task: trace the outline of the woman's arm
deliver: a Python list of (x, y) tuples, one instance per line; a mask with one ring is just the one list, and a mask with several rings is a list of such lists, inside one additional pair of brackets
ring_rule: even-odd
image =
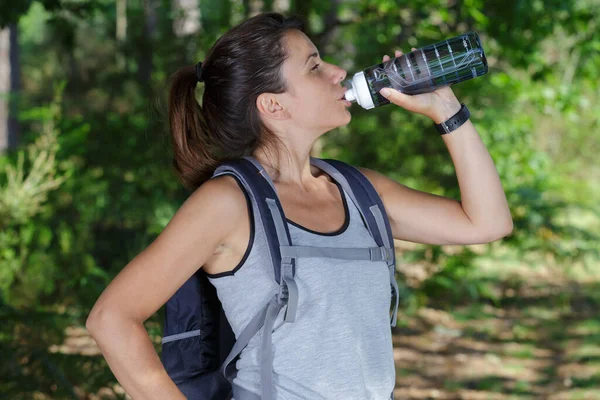
[[(461, 202), (451, 199), (411, 189), (373, 171), (361, 169), (374, 185), (382, 197), (392, 225), (393, 236), (398, 239), (427, 244), (471, 244), (491, 242), (509, 234), (513, 227), (512, 219), (504, 191), (493, 161), (490, 155), (471, 121), (468, 121), (451, 133), (442, 136), (454, 164), (461, 193)], [(444, 87), (432, 93), (410, 96), (392, 89), (387, 98), (393, 103), (413, 112), (425, 115), (432, 119), (434, 123), (439, 123), (453, 116), (461, 107), (450, 87)], [(396, 56), (402, 55), (397, 51)]]
[(166, 372), (142, 323), (159, 309), (213, 254), (234, 228), (246, 210), (246, 202), (243, 192), (231, 177), (221, 177), (206, 182), (189, 197), (156, 240), (137, 256), (118, 274), (98, 299), (86, 321), (86, 327), (97, 343), (115, 376), (130, 396), (136, 399), (186, 399)]
[(508, 235), (512, 230), (512, 218), (500, 180), (491, 157), (478, 135), (472, 123), (468, 121), (458, 129), (443, 137), (454, 163), (461, 194), (461, 201), (415, 190), (399, 183), (377, 172), (364, 168), (359, 168), (374, 185), (381, 197), (387, 212), (395, 239), (428, 244), (458, 244), (462, 245), (488, 243)]

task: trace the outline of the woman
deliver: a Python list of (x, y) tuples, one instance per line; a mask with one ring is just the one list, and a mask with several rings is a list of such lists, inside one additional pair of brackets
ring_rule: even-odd
[[(235, 334), (272, 294), (273, 279), (267, 268), (265, 238), (255, 231), (255, 206), (231, 175), (208, 180), (221, 161), (252, 154), (265, 168), (275, 184), (295, 244), (342, 246), (371, 240), (355, 206), (333, 179), (308, 161), (313, 142), (328, 131), (350, 123), (349, 102), (343, 101), (345, 70), (320, 59), (318, 50), (303, 32), (300, 22), (275, 14), (264, 14), (251, 18), (223, 35), (214, 45), (203, 63), (177, 71), (170, 92), (170, 117), (177, 171), (184, 184), (194, 191), (157, 239), (125, 267), (98, 299), (86, 323), (118, 380), (134, 399), (185, 399), (168, 377), (144, 329), (143, 322), (158, 310), (199, 267), (205, 270), (216, 289)], [(389, 275), (369, 273), (359, 261), (330, 261), (326, 263), (298, 265), (296, 278), (303, 294), (295, 324), (275, 324), (273, 335), (273, 368), (275, 391), (280, 399), (388, 399), (394, 387), (395, 377), (389, 318)], [(470, 121), (443, 137), (456, 168), (462, 202), (410, 189), (374, 171), (360, 168), (383, 199), (395, 239), (428, 244), (471, 244), (492, 242), (512, 232), (512, 219), (495, 165)], [(427, 94), (408, 96), (393, 90), (385, 95), (392, 103), (441, 123), (455, 115), (461, 106), (449, 87)], [(257, 351), (249, 344), (238, 362), (237, 384), (250, 392), (260, 394)], [(206, 85), (201, 108), (194, 98), (194, 90), (200, 80)], [(328, 283), (333, 275), (344, 277), (344, 284)]]

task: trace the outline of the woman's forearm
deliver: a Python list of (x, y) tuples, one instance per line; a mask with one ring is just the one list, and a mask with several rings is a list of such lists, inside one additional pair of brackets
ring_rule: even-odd
[(170, 378), (164, 368), (142, 323), (116, 316), (96, 316), (89, 319), (86, 325), (90, 333), (96, 341), (108, 364), (113, 373), (125, 390), (134, 399), (178, 399), (185, 400), (185, 397)]
[(512, 219), (507, 201), (497, 170), (491, 157), (470, 119), (460, 127), (451, 133), (441, 136), (446, 144), (454, 164), (460, 189), (462, 208), (474, 225), (486, 231), (493, 232), (498, 231), (502, 233), (511, 232), (513, 225)]
[[(470, 120), (457, 129), (442, 136), (448, 148), (455, 167), (461, 194), (461, 201), (462, 209), (475, 227), (483, 232), (496, 236), (500, 234), (505, 235), (512, 231), (513, 223), (506, 197), (493, 161)], [(460, 110), (461, 106), (450, 86), (444, 86), (432, 92), (415, 95), (407, 95), (395, 89), (382, 89), (381, 94), (391, 102), (409, 111), (427, 116), (436, 124), (446, 121)], [(401, 51), (396, 51), (396, 56), (402, 55)], [(390, 57), (385, 56), (384, 61)]]

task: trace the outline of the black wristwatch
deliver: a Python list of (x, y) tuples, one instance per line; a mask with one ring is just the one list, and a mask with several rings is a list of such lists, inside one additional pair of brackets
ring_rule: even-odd
[(461, 103), (461, 109), (453, 116), (447, 120), (439, 124), (435, 124), (435, 127), (440, 134), (441, 135), (449, 133), (455, 130), (465, 123), (470, 117), (470, 113), (468, 109), (464, 103)]

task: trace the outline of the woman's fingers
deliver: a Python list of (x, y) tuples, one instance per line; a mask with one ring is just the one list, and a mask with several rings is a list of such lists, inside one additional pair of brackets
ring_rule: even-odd
[[(403, 52), (399, 50), (396, 49), (394, 53), (394, 57), (399, 57), (403, 55)], [(390, 56), (386, 55), (383, 58), (383, 62), (386, 62), (390, 60), (391, 59)]]

